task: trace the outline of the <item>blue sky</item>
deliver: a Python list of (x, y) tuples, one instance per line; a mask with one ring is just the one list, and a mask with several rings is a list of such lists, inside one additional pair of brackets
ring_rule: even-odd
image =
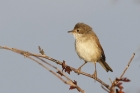
[[(38, 46), (42, 47), (47, 55), (51, 57), (61, 61), (65, 60), (67, 64), (73, 67), (78, 68), (84, 61), (79, 59), (79, 58), (75, 52), (74, 45), (74, 39), (72, 35), (67, 33), (67, 31), (72, 30), (75, 24), (79, 22), (83, 22), (91, 26), (99, 38), (106, 55), (107, 62), (112, 68), (114, 72), (112, 74), (111, 72), (107, 73), (98, 63), (97, 65), (98, 77), (110, 85), (109, 77), (113, 80), (117, 77), (120, 76), (127, 64), (131, 57), (133, 52), (136, 52), (136, 55), (125, 75), (127, 77), (132, 81), (129, 83), (124, 83), (124, 91), (136, 93), (139, 89), (140, 83), (139, 84), (140, 78), (140, 21), (140, 0), (67, 0), (56, 0), (58, 1), (50, 0), (0, 0), (0, 46), (7, 46), (21, 49), (29, 51), (34, 53), (38, 53)], [(69, 86), (61, 82), (58, 78), (53, 75), (48, 71), (36, 63), (22, 56), (9, 51), (4, 50), (0, 50), (0, 78), (0, 92), (3, 93), (61, 93), (77, 93), (77, 90), (69, 90)], [(72, 72), (71, 75), (67, 75), (73, 80), (77, 80), (79, 86), (85, 90), (88, 93), (94, 92), (95, 93), (101, 93), (105, 92), (100, 86), (99, 82), (95, 82), (90, 78), (80, 75), (78, 75)], [(91, 63), (87, 63), (81, 70), (92, 74), (94, 70), (94, 65)], [(62, 67), (53, 63), (55, 66)]]

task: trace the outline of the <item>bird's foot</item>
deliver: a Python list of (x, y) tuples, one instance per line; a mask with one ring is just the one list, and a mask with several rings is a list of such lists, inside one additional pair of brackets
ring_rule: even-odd
[(81, 68), (78, 68), (78, 76), (80, 74), (81, 70)]
[(96, 79), (94, 80), (97, 80), (97, 71), (95, 70), (92, 76)]

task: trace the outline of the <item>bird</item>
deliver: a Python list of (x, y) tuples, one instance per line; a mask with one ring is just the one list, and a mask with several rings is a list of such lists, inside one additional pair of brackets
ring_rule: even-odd
[(75, 25), (73, 30), (67, 32), (72, 34), (73, 34), (73, 35), (75, 39), (75, 50), (80, 59), (83, 59), (84, 61), (84, 62), (78, 69), (78, 73), (80, 73), (81, 69), (87, 62), (91, 62), (95, 64), (94, 65), (95, 69), (93, 74), (91, 75), (96, 79), (97, 77), (96, 62), (100, 63), (100, 64), (107, 72), (109, 71), (113, 72), (112, 68), (106, 63), (106, 57), (103, 49), (97, 36), (90, 26), (84, 23), (80, 22)]

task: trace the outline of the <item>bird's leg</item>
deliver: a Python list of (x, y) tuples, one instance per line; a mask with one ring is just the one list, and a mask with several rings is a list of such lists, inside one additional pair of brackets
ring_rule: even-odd
[(93, 78), (94, 76), (96, 81), (97, 78), (97, 74), (96, 67), (96, 62), (94, 62), (95, 69), (93, 74)]
[(80, 72), (82, 67), (87, 63), (85, 60), (84, 64), (81, 65), (78, 69), (78, 76)]

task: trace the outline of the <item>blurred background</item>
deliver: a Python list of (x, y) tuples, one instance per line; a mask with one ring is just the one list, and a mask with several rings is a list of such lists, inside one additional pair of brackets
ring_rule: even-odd
[[(28, 51), (35, 53), (39, 53), (38, 46), (42, 47), (47, 55), (51, 57), (61, 61), (65, 60), (67, 64), (73, 67), (77, 68), (85, 62), (79, 58), (75, 52), (74, 45), (74, 39), (72, 35), (67, 33), (67, 31), (72, 30), (75, 24), (79, 22), (83, 22), (91, 26), (99, 38), (106, 55), (107, 63), (113, 68), (113, 73), (109, 72), (107, 73), (98, 63), (97, 65), (98, 77), (110, 85), (109, 77), (113, 80), (121, 75), (131, 57), (133, 52), (137, 53), (135, 57), (129, 68), (124, 76), (130, 79), (132, 81), (129, 83), (123, 83), (124, 91), (128, 93), (138, 93), (140, 90), (140, 0), (55, 0), (57, 1), (51, 0), (0, 0), (0, 46), (7, 46), (16, 48)], [(69, 86), (60, 81), (60, 80), (48, 71), (36, 63), (24, 57), (13, 52), (1, 49), (0, 52), (0, 92), (3, 93), (78, 93), (77, 90), (69, 90)], [(95, 93), (105, 93), (100, 84), (92, 79), (81, 75), (78, 76), (76, 73), (72, 72), (69, 76), (72, 80), (76, 80), (79, 86), (83, 89), (88, 93), (94, 92)], [(93, 74), (94, 69), (94, 65), (91, 63), (87, 63), (82, 69), (82, 71)], [(51, 63), (53, 64), (61, 69), (61, 66)]]

